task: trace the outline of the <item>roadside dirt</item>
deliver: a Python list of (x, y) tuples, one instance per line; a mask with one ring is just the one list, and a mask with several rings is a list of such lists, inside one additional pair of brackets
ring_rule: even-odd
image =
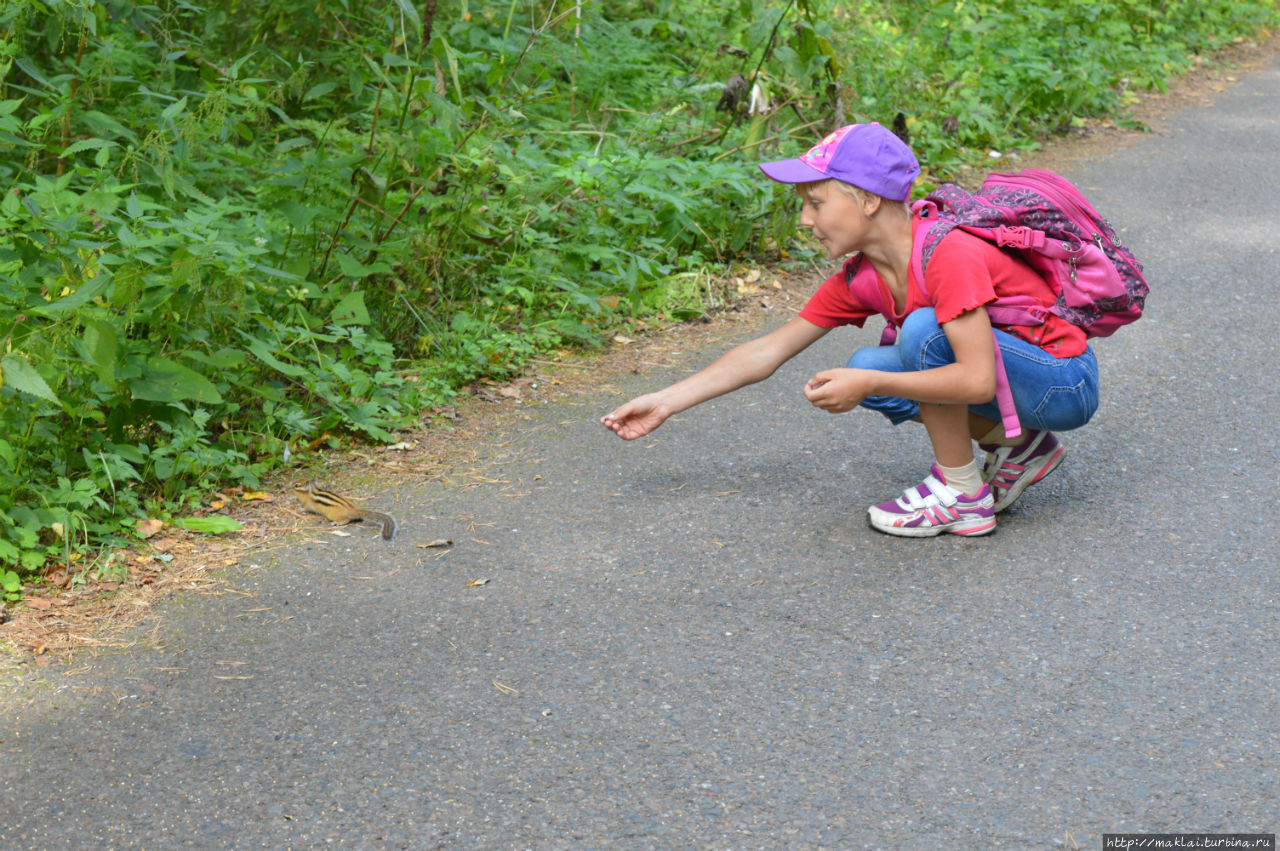
[[(582, 394), (627, 373), (639, 375), (655, 367), (694, 367), (689, 352), (703, 351), (749, 327), (773, 326), (798, 309), (828, 270), (818, 269), (742, 269), (736, 278), (720, 282), (731, 295), (730, 306), (706, 321), (640, 328), (599, 352), (567, 352), (532, 363), (523, 378), (503, 384), (481, 384), (462, 394), (453, 406), (428, 417), (396, 446), (382, 448), (352, 447), (313, 450), (302, 457), (323, 472), (323, 483), (356, 500), (377, 491), (389, 477), (408, 482), (444, 480), (460, 487), (483, 479), (483, 456), (527, 407)], [(218, 495), (205, 510), (234, 517), (245, 525), (241, 532), (214, 538), (165, 527), (130, 552), (112, 554), (110, 581), (86, 580), (91, 566), (73, 564), (53, 572), (23, 606), (0, 606), (0, 687), (23, 678), (34, 668), (55, 664), (83, 664), (95, 651), (155, 642), (163, 630), (163, 620), (154, 613), (156, 604), (177, 594), (237, 594), (220, 573), (231, 566), (252, 567), (303, 532), (330, 531), (320, 518), (302, 513), (282, 473), (256, 494), (239, 489)], [(1263, 66), (1280, 54), (1280, 37), (1258, 43), (1242, 42), (1175, 83), (1168, 93), (1142, 93), (1130, 110), (1135, 123), (1159, 134), (1170, 114), (1207, 102), (1249, 71)], [(993, 167), (1009, 170), (1031, 166), (1065, 172), (1082, 159), (1138, 142), (1144, 134), (1111, 121), (1092, 121), (1014, 163), (998, 162)], [(351, 527), (349, 534), (376, 534), (369, 527)]]

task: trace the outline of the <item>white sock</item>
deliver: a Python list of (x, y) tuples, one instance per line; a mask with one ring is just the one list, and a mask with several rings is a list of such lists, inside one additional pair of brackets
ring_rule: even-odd
[(990, 431), (978, 439), (978, 443), (987, 445), (1004, 443), (1007, 439), (1005, 435), (1003, 424), (997, 423)]
[(947, 467), (938, 462), (936, 465), (943, 475), (947, 485), (967, 496), (975, 496), (983, 485), (981, 473), (975, 458), (967, 464), (959, 467)]
[(1017, 437), (1011, 438), (1006, 437), (1003, 425), (999, 423), (985, 435), (978, 439), (979, 443), (985, 445), (1017, 446), (1025, 442), (1036, 431), (1032, 429), (1026, 428)]

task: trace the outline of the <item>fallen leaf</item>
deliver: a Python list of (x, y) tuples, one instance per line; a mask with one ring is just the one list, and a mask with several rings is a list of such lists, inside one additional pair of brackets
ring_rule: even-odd
[(49, 575), (48, 580), (51, 584), (60, 587), (66, 587), (69, 583), (69, 577), (66, 571), (61, 569), (55, 571)]
[(424, 544), (417, 544), (416, 547), (421, 548), (432, 548), (453, 547), (453, 540), (437, 539)]
[(620, 344), (625, 345), (630, 344), (635, 342), (634, 338), (630, 338), (623, 335), (617, 335), (613, 337), (613, 341)]
[(269, 502), (274, 501), (274, 496), (266, 492), (254, 491), (250, 491), (243, 494), (242, 500), (247, 501), (264, 501)]
[(401, 442), (385, 447), (385, 451), (408, 451), (416, 447), (417, 444), (412, 442)]
[(204, 517), (184, 517), (175, 519), (175, 524), (194, 532), (209, 534), (221, 534), (227, 532), (242, 530), (243, 525), (233, 518), (223, 515), (215, 515)]
[(477, 579), (472, 581), (467, 584), (467, 587), (475, 587), (487, 585), (491, 581), (485, 577), (484, 579)]
[(225, 507), (227, 503), (223, 500), (219, 499), (220, 500), (215, 500), (209, 504), (208, 508), (211, 510), (216, 511), (221, 509)]
[(152, 546), (154, 550), (160, 553), (165, 553), (174, 548), (177, 544), (176, 538), (166, 537), (153, 542)]
[(522, 397), (522, 391), (517, 387), (500, 387), (497, 392), (501, 397), (512, 399), (518, 399)]
[(139, 535), (144, 539), (148, 539), (158, 533), (163, 526), (163, 522), (155, 518), (147, 518), (137, 521), (137, 530)]
[(352, 533), (339, 529), (333, 530), (329, 533), (336, 536), (345, 537), (351, 537)]

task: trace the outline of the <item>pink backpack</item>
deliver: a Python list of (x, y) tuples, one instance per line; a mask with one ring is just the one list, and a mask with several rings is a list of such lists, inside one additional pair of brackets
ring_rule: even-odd
[[(924, 270), (940, 240), (957, 227), (1000, 246), (1013, 249), (1048, 282), (1058, 298), (1048, 311), (1082, 328), (1089, 337), (1107, 336), (1140, 316), (1149, 289), (1140, 264), (1111, 227), (1068, 180), (1052, 172), (1030, 169), (1014, 174), (991, 173), (976, 195), (952, 184), (943, 184), (911, 209), (923, 219), (915, 234), (911, 267), (915, 279), (923, 288)], [(1046, 317), (1046, 309), (1024, 297), (1000, 298), (986, 306), (994, 325), (1040, 325)], [(881, 305), (882, 292), (871, 264), (852, 262), (846, 265), (847, 282), (856, 299), (867, 306), (876, 306), (887, 319), (892, 315), (891, 306)], [(1021, 433), (999, 350), (996, 346), (997, 398), (1008, 437)], [(890, 344), (896, 337), (896, 327), (887, 327), (880, 344)]]

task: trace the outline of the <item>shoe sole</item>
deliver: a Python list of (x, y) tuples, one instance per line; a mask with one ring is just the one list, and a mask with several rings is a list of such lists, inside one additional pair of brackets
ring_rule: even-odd
[(1035, 476), (1028, 480), (1020, 479), (995, 502), (994, 513), (1000, 513), (1011, 505), (1027, 488), (1043, 479), (1057, 469), (1063, 459), (1065, 452), (1064, 447), (1060, 444), (1047, 462)]
[(870, 527), (882, 533), (899, 537), (934, 537), (945, 533), (969, 537), (988, 535), (996, 529), (996, 518), (978, 518), (960, 523), (937, 526), (903, 527), (877, 524), (868, 513), (867, 522)]

